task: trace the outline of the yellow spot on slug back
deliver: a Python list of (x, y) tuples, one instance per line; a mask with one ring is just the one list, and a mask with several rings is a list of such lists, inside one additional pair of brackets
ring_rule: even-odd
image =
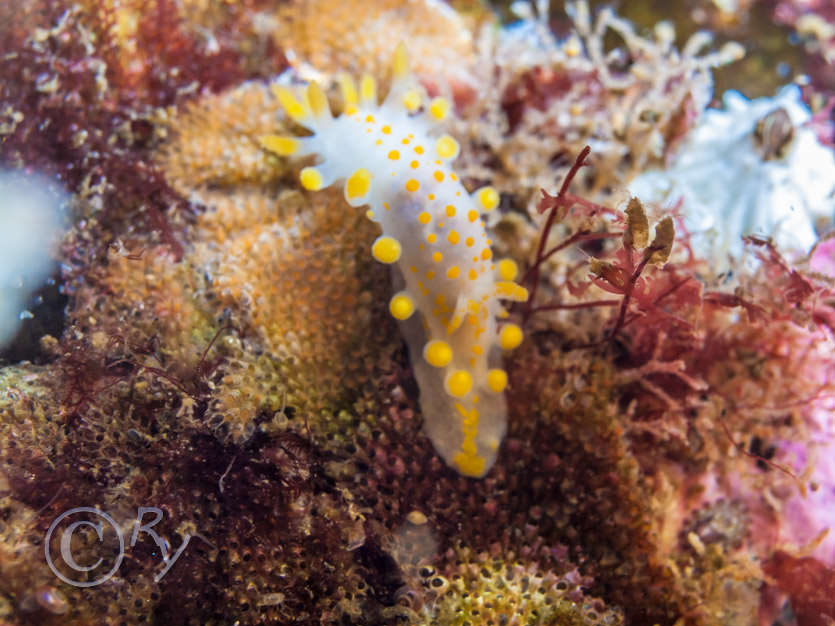
[(459, 151), (459, 146), (455, 139), (448, 135), (444, 135), (437, 140), (435, 148), (437, 153), (440, 158), (446, 160), (455, 158)]
[(422, 224), (429, 224), (431, 220), (431, 216), (428, 212), (424, 211), (425, 212), (421, 212), (418, 216), (418, 221)]
[(453, 459), (453, 463), (458, 470), (463, 475), (476, 478), (481, 476), (485, 473), (486, 460), (482, 457), (475, 454), (469, 454), (462, 452), (458, 452)]
[(451, 230), (448, 235), (448, 241), (452, 244), (454, 245), (460, 242), (460, 237), (459, 233), (455, 230)]
[(487, 376), (487, 385), (490, 390), (496, 393), (501, 393), (506, 388), (508, 380), (506, 371), (499, 369), (489, 369)]
[(522, 343), (523, 337), (523, 333), (521, 329), (518, 325), (511, 323), (507, 323), (502, 328), (499, 334), (499, 344), (503, 350), (511, 350), (517, 347)]
[(419, 188), (419, 182), (415, 179), (409, 179), (405, 184), (405, 189), (410, 192), (416, 192)]
[(447, 326), (447, 333), (451, 334), (460, 327), (463, 320), (461, 316), (456, 314), (452, 317)]
[(460, 273), (460, 269), (456, 266), (451, 266), (447, 271), (447, 277), (450, 279), (454, 279), (458, 277)]
[(468, 211), (468, 219), (471, 223), (476, 221), (477, 220), (479, 215), (477, 211), (473, 209), (472, 209)]
[(474, 244), (474, 238), (472, 237), (467, 237), (465, 240), (465, 245), (468, 247), (472, 247)]
[(453, 205), (448, 205), (445, 207), (446, 215), (449, 217), (454, 217), (456, 213), (456, 207)]
[(402, 247), (398, 240), (389, 236), (379, 236), (372, 246), (372, 254), (376, 260), (382, 263), (389, 264), (395, 263), (401, 257)]
[(398, 160), (400, 157), (399, 151), (395, 150), (391, 150), (387, 155), (390, 160)]
[(399, 292), (392, 297), (389, 304), (389, 310), (391, 314), (395, 319), (402, 320), (408, 319), (415, 311), (415, 304), (413, 299), (405, 292)]
[(419, 162), (416, 160), (414, 160), (410, 162), (410, 167), (413, 169), (417, 169), (419, 166)]
[(363, 197), (369, 192), (372, 175), (369, 170), (364, 168), (359, 168), (347, 179), (345, 186), (345, 192), (348, 199), (354, 199)]
[(444, 179), (444, 174), (441, 170), (436, 170), (433, 175), (434, 179), (438, 182), (442, 182)]
[(381, 132), (384, 134), (391, 134), (391, 128), (389, 125), (385, 125), (381, 128)]
[(490, 211), (494, 209), (498, 206), (500, 198), (498, 192), (492, 187), (487, 187), (480, 189), (477, 193), (478, 200), (485, 211)]
[(421, 155), (424, 153), (424, 148), (421, 146), (419, 145), (414, 147), (414, 150), (416, 154)]
[(518, 273), (518, 265), (511, 259), (501, 259), (498, 264), (498, 272), (501, 279), (507, 281), (513, 281), (516, 277)]
[(437, 251), (435, 252), (434, 252), (432, 256), (433, 260), (436, 264), (441, 262), (443, 258), (443, 254), (441, 252)]
[(471, 374), (464, 370), (454, 370), (448, 374), (445, 383), (446, 390), (451, 396), (460, 398), (467, 395), (473, 387), (473, 380)]
[(429, 105), (429, 113), (435, 120), (441, 121), (447, 117), (450, 107), (449, 101), (445, 98), (441, 97), (437, 97), (432, 99)]
[(492, 253), (490, 249), (488, 248), (484, 248), (486, 249), (483, 249), (480, 255), (482, 260), (488, 260), (492, 257)]
[(450, 363), (453, 355), (451, 346), (446, 342), (442, 340), (434, 340), (429, 342), (424, 346), (423, 353), (424, 358), (431, 366), (440, 368), (444, 367)]
[(304, 189), (313, 191), (317, 191), (321, 189), (323, 185), (323, 178), (321, 172), (317, 169), (313, 167), (304, 167), (300, 173), (300, 181)]

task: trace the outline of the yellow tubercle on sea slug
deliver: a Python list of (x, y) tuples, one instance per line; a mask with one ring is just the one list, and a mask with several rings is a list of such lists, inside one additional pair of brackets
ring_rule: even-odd
[(389, 304), (389, 311), (394, 318), (402, 321), (408, 319), (414, 313), (415, 307), (414, 300), (406, 293), (401, 292), (392, 297)]
[(507, 378), (507, 374), (504, 370), (498, 369), (492, 369), (488, 371), (487, 381), (489, 389), (497, 394), (503, 392), (507, 385), (508, 380)]
[(503, 326), (499, 334), (499, 344), (503, 350), (511, 350), (517, 347), (522, 343), (523, 335), (521, 328), (515, 324), (509, 323)]
[(323, 180), (321, 172), (317, 169), (312, 167), (305, 167), (300, 174), (300, 181), (303, 187), (308, 190), (317, 191), (324, 187)]
[(458, 155), (459, 146), (455, 139), (442, 133), (437, 123), (448, 116), (451, 106), (444, 98), (428, 99), (409, 71), (405, 47), (399, 45), (394, 56), (391, 89), (382, 103), (378, 103), (376, 81), (365, 75), (358, 87), (348, 75), (339, 77), (344, 113), (334, 118), (320, 86), (311, 83), (302, 93), (280, 86), (273, 91), (290, 118), (314, 133), (309, 137), (262, 136), (260, 145), (277, 155), (299, 157), (317, 154), (319, 164), (301, 170), (301, 185), (312, 192), (343, 180), (345, 201), (353, 207), (368, 205), (367, 215), (383, 230), (370, 249), (376, 261), (390, 264), (405, 288), (389, 299), (389, 313), (400, 322), (418, 384), (425, 429), (437, 452), (462, 475), (482, 477), (493, 464), (506, 429), (506, 401), (503, 393), (508, 383), (508, 374), (501, 366), (501, 351), (517, 347), (523, 339), (521, 328), (505, 322), (499, 331), (497, 320), (506, 314), (499, 300), (526, 301), (528, 291), (514, 281), (517, 271), (515, 263), (506, 259), (495, 264), (481, 214), (496, 209), (501, 199), (495, 188), (485, 186), (470, 195), (448, 163)]
[(501, 279), (505, 281), (514, 281), (518, 273), (518, 265), (511, 259), (501, 259), (498, 264), (498, 272)]
[(451, 361), (453, 356), (452, 349), (446, 341), (440, 340), (431, 340), (424, 345), (423, 354), (426, 361), (434, 367), (442, 368), (447, 366)]
[(400, 258), (402, 251), (402, 247), (399, 241), (393, 237), (382, 235), (374, 243), (372, 247), (372, 254), (376, 260), (382, 263), (389, 264), (397, 262)]

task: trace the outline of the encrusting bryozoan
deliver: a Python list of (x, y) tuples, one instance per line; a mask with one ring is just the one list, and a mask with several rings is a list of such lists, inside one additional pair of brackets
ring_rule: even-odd
[(380, 224), (382, 232), (370, 249), (376, 260), (393, 266), (395, 282), (405, 286), (391, 297), (388, 310), (401, 324), (420, 391), (420, 401), (426, 430), (437, 452), (464, 476), (481, 477), (491, 468), (506, 429), (506, 404), (503, 392), (507, 384), (507, 374), (501, 367), (500, 351), (514, 349), (524, 339), (520, 327), (511, 323), (498, 324), (497, 319), (507, 315), (498, 300), (526, 301), (527, 291), (513, 281), (518, 269), (512, 260), (494, 261), (481, 213), (495, 208), (500, 200), (495, 189), (487, 186), (469, 194), (448, 164), (458, 155), (458, 143), (450, 136), (441, 134), (436, 123), (446, 118), (451, 105), (444, 97), (426, 101), (425, 94), (409, 71), (405, 47), (401, 44), (395, 51), (391, 89), (382, 104), (378, 103), (375, 79), (365, 75), (358, 86), (346, 75), (340, 79), (345, 112), (334, 119), (321, 86), (311, 82), (302, 92), (275, 85), (274, 92), (290, 118), (315, 134), (308, 137), (270, 135), (260, 138), (264, 148), (279, 155), (297, 157), (317, 154), (320, 164), (302, 169), (300, 178), (303, 188), (316, 191), (343, 179), (345, 199), (353, 207), (369, 205), (368, 218)]

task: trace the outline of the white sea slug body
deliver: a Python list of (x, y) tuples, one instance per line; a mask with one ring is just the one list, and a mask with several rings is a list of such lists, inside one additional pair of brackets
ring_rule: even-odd
[(274, 91), (287, 112), (296, 122), (315, 133), (310, 137), (263, 136), (263, 147), (282, 156), (318, 155), (319, 165), (302, 169), (300, 177), (303, 187), (314, 191), (343, 180), (346, 202), (355, 207), (370, 205), (367, 215), (383, 229), (370, 250), (377, 260), (395, 267), (395, 282), (405, 285), (389, 301), (389, 310), (400, 322), (420, 390), (420, 401), (426, 431), (438, 453), (464, 476), (481, 477), (491, 468), (506, 429), (506, 373), (501, 367), (501, 351), (515, 348), (522, 340), (522, 332), (515, 324), (496, 321), (505, 314), (499, 300), (526, 301), (527, 291), (513, 281), (517, 270), (512, 260), (494, 261), (481, 213), (497, 207), (499, 194), (489, 186), (469, 194), (449, 165), (459, 151), (454, 139), (439, 132), (437, 123), (446, 116), (450, 103), (437, 97), (424, 105), (425, 95), (409, 72), (405, 50), (401, 44), (394, 56), (392, 87), (382, 104), (378, 103), (375, 80), (365, 75), (358, 88), (350, 78), (341, 78), (345, 112), (334, 119), (322, 89), (313, 82), (302, 93), (278, 86)]

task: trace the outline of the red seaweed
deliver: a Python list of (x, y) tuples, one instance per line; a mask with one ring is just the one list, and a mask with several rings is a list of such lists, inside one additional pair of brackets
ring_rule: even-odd
[(775, 580), (778, 588), (789, 595), (795, 617), (799, 626), (831, 626), (835, 620), (835, 572), (813, 557), (795, 557), (783, 551), (777, 551), (763, 565), (763, 571)]

